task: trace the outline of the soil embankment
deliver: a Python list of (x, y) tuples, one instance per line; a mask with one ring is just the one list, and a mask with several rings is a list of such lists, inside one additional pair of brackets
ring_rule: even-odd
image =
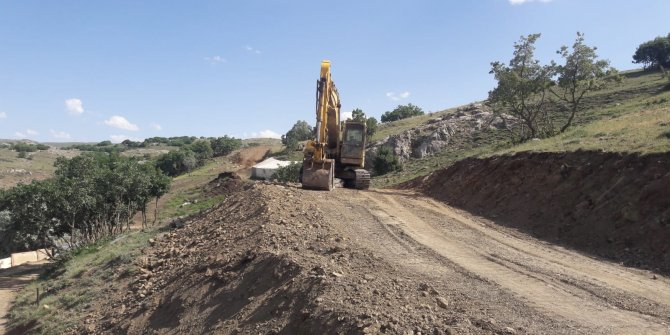
[(176, 228), (158, 237), (144, 250), (145, 256), (137, 260), (138, 271), (118, 271), (112, 294), (96, 304), (95, 310), (73, 334), (414, 334), (666, 334), (670, 318), (670, 280), (665, 277), (588, 257), (534, 238), (411, 191), (389, 190), (362, 191), (338, 189), (332, 192), (308, 191), (296, 187), (222, 179), (213, 184), (227, 195), (225, 201), (208, 211), (175, 224)]
[(465, 159), (449, 167), (403, 185), (406, 188), (415, 188), (432, 197), (468, 211), (491, 219), (499, 224), (519, 229), (537, 237), (632, 266), (649, 269), (666, 274), (670, 273), (670, 177), (670, 153), (644, 155), (578, 151), (563, 153), (521, 153), (511, 156), (501, 156), (482, 159)]

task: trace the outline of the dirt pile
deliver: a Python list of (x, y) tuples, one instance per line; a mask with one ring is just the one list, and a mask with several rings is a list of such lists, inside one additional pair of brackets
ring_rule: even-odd
[(258, 146), (254, 147), (250, 147), (241, 149), (234, 153), (232, 157), (233, 162), (246, 168), (250, 168), (251, 167), (265, 158), (271, 149), (269, 146)]
[(566, 245), (591, 254), (622, 262), (626, 265), (651, 269), (670, 274), (670, 173), (670, 153), (646, 155), (578, 151), (567, 153), (527, 153), (483, 159), (466, 159), (447, 168), (406, 184), (405, 188), (417, 188), (429, 196), (489, 218), (500, 224), (519, 229), (546, 240)]
[[(350, 239), (337, 232), (332, 225), (325, 222), (324, 208), (304, 199), (305, 191), (296, 188), (230, 179), (220, 183), (229, 195), (221, 205), (156, 238), (138, 263), (139, 271), (131, 274), (119, 273), (118, 283), (126, 276), (127, 287), (117, 296), (110, 297), (77, 331), (83, 333), (145, 334), (150, 333), (173, 334), (249, 334), (402, 334), (412, 331), (434, 334), (447, 334), (449, 327), (457, 325), (465, 333), (485, 334), (504, 333), (505, 327), (487, 323), (487, 319), (477, 318), (473, 323), (458, 310), (446, 311), (448, 304), (452, 310), (456, 300), (478, 311), (483, 307), (472, 307), (468, 299), (442, 294), (425, 282), (407, 279), (407, 273), (398, 272), (393, 266), (380, 260), (369, 249), (350, 246)], [(311, 196), (324, 197), (322, 192), (309, 192)], [(407, 297), (420, 297), (413, 301)]]

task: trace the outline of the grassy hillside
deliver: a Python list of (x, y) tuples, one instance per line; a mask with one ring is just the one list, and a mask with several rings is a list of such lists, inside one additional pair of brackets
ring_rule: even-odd
[[(631, 71), (623, 74), (625, 80), (620, 84), (589, 95), (585, 102), (586, 109), (575, 121), (574, 126), (565, 133), (546, 139), (530, 141), (519, 145), (512, 145), (501, 131), (489, 131), (483, 132), (468, 144), (458, 149), (447, 149), (439, 155), (420, 159), (410, 159), (405, 165), (402, 171), (374, 178), (373, 183), (377, 188), (400, 183), (445, 167), (458, 160), (468, 157), (480, 157), (526, 151), (572, 151), (582, 149), (593, 149), (606, 151), (635, 152), (649, 153), (670, 151), (670, 91), (667, 86), (667, 80), (654, 72)], [(426, 115), (383, 125), (383, 134), (375, 135), (374, 139), (380, 139), (389, 135), (398, 134), (424, 123), (435, 116)], [(456, 109), (449, 109), (436, 114), (449, 113)]]
[[(102, 299), (114, 289), (106, 283), (113, 277), (122, 281), (139, 271), (138, 261), (142, 261), (142, 248), (149, 246), (153, 237), (171, 229), (164, 224), (173, 218), (199, 213), (223, 200), (223, 196), (215, 194), (207, 184), (222, 172), (234, 170), (242, 167), (232, 162), (229, 156), (209, 160), (206, 164), (190, 173), (174, 178), (170, 192), (159, 200), (159, 217), (160, 223), (145, 230), (134, 229), (117, 237), (113, 240), (90, 246), (77, 252), (72, 258), (60, 266), (56, 267), (21, 291), (10, 314), (12, 327), (19, 333), (63, 334), (73, 325), (81, 323), (96, 312), (92, 308), (92, 302), (98, 299)], [(37, 289), (42, 293), (39, 303), (35, 305)], [(153, 206), (148, 209), (150, 221), (153, 217)]]

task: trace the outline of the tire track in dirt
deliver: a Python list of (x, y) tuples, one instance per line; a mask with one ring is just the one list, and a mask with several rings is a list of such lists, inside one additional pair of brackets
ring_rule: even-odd
[[(540, 251), (534, 250), (528, 246), (531, 242), (501, 235), (496, 232), (489, 232), (490, 228), (485, 228), (454, 212), (446, 206), (433, 203), (431, 207), (438, 207), (441, 217), (423, 207), (412, 205), (418, 201), (406, 196), (371, 192), (360, 192), (362, 198), (373, 203), (387, 213), (378, 219), (400, 228), (415, 241), (433, 250), (468, 271), (479, 275), (514, 293), (518, 297), (545, 312), (572, 320), (595, 332), (611, 334), (668, 334), (667, 318), (660, 319), (634, 311), (622, 310), (586, 290), (545, 274), (514, 266), (507, 262), (493, 261), (488, 253), (481, 251), (488, 249), (481, 245), (482, 240), (493, 242), (501, 249), (515, 249), (529, 255), (531, 259), (539, 259), (544, 263), (557, 261)], [(618, 289), (640, 292), (642, 296), (650, 297), (649, 291), (642, 290), (636, 282), (645, 281), (640, 278), (632, 281), (616, 280), (609, 272), (605, 265), (599, 264), (595, 272), (598, 278), (604, 279), (606, 285), (617, 285)], [(466, 233), (446, 234), (442, 227), (436, 227), (440, 222), (447, 220), (451, 226), (466, 226), (470, 231)], [(663, 281), (656, 285), (658, 299), (664, 302), (663, 298), (668, 292), (668, 287)], [(555, 264), (564, 272), (574, 276), (574, 270), (560, 264)], [(583, 269), (594, 261), (589, 261), (574, 267)], [(573, 258), (573, 263), (584, 262), (583, 256)], [(635, 278), (636, 274), (629, 272), (628, 279)], [(427, 218), (425, 219), (414, 213), (419, 211)], [(505, 241), (499, 244), (496, 239)], [(626, 271), (619, 269), (616, 273)]]

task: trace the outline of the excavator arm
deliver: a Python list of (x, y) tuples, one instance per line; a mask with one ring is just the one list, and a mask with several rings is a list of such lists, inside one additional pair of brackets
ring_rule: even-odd
[(302, 184), (304, 188), (331, 190), (334, 188), (334, 176), (335, 162), (334, 158), (337, 154), (339, 147), (340, 131), (339, 126), (340, 106), (339, 95), (335, 86), (331, 78), (330, 67), (330, 61), (324, 60), (321, 64), (320, 78), (317, 82), (316, 103), (316, 120), (315, 139), (308, 141), (305, 147), (305, 157), (302, 170), (301, 179)]

